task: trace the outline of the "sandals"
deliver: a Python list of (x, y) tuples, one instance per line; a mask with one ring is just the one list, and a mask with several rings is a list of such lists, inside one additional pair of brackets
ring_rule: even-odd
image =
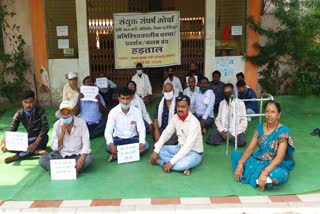
[(310, 135), (315, 136), (319, 136), (320, 138), (320, 128), (317, 128), (313, 130), (310, 134)]

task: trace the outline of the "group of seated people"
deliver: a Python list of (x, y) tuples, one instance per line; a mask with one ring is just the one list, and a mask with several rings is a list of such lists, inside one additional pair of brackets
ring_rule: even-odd
[[(108, 158), (109, 162), (117, 160), (117, 147), (121, 145), (139, 143), (139, 151), (141, 155), (145, 154), (152, 145), (146, 141), (146, 135), (150, 132), (154, 141), (151, 164), (160, 165), (164, 172), (180, 171), (189, 176), (192, 169), (201, 163), (204, 151), (203, 136), (215, 122), (217, 129), (208, 134), (206, 144), (211, 145), (220, 145), (230, 136), (230, 143), (234, 145), (237, 134), (238, 146), (244, 146), (246, 142), (245, 132), (248, 124), (247, 117), (236, 118), (235, 115), (242, 115), (259, 111), (253, 106), (247, 107), (246, 102), (240, 101), (241, 97), (252, 96), (253, 90), (246, 86), (244, 80), (239, 80), (236, 85), (239, 92), (238, 98), (230, 98), (234, 92), (234, 85), (229, 83), (224, 84), (220, 80), (221, 73), (217, 71), (212, 73), (213, 79), (210, 83), (207, 78), (197, 74), (198, 84), (196, 84), (193, 73), (188, 77), (187, 87), (183, 92), (181, 84), (176, 84), (172, 68), (168, 68), (169, 75), (163, 86), (163, 96), (156, 106), (153, 122), (146, 109), (145, 102), (151, 102), (150, 93), (141, 92), (144, 87), (138, 86), (138, 80), (129, 81), (127, 87), (119, 89), (118, 104), (111, 109), (107, 110), (107, 99), (100, 94), (95, 97), (96, 101), (83, 100), (83, 95), (79, 90), (74, 99), (62, 101), (59, 107), (59, 119), (54, 123), (51, 141), (52, 152), (46, 153), (49, 127), (44, 110), (36, 105), (35, 95), (33, 91), (25, 91), (22, 103), (23, 108), (18, 110), (14, 116), (9, 131), (17, 131), (21, 121), (28, 135), (28, 150), (24, 152), (10, 151), (17, 153), (5, 159), (5, 163), (9, 163), (27, 158), (33, 155), (40, 155), (39, 164), (45, 169), (50, 171), (50, 160), (57, 159), (76, 159), (76, 170), (78, 174), (92, 164), (94, 159), (91, 151), (90, 140), (103, 134), (106, 140), (105, 151), (110, 154)], [(266, 122), (258, 125), (248, 146), (243, 154), (237, 151), (233, 152), (231, 156), (235, 179), (243, 183), (247, 183), (255, 187), (258, 185), (262, 191), (266, 188), (274, 188), (288, 181), (289, 172), (294, 168), (295, 163), (293, 159), (294, 147), (289, 129), (279, 122), (281, 110), (280, 104), (274, 101), (268, 101), (265, 106)], [(63, 96), (71, 97), (71, 90), (67, 91), (65, 96), (65, 88), (78, 88), (77, 83), (71, 79), (77, 75), (69, 74), (69, 86), (65, 86)], [(93, 78), (89, 76), (83, 79), (84, 86), (91, 86), (95, 85)], [(1, 143), (1, 151), (7, 152), (5, 137)], [(137, 75), (144, 75), (139, 71), (143, 66), (137, 65)], [(217, 115), (214, 120), (214, 113), (217, 106)], [(254, 152), (257, 146), (259, 151)], [(217, 105), (215, 100), (219, 100)]]

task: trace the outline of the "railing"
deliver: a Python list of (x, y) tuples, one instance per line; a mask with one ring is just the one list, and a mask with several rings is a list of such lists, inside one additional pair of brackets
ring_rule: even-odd
[[(233, 99), (235, 103), (234, 111), (235, 113), (234, 118), (235, 116), (235, 137), (234, 135), (235, 141), (235, 150), (237, 150), (238, 144), (237, 146), (238, 126), (237, 119), (243, 117), (259, 117), (259, 123), (261, 123), (262, 117), (266, 115), (262, 112), (263, 110), (263, 101), (275, 100), (274, 99), (274, 98), (271, 94), (265, 93), (263, 93), (259, 99), (255, 98), (251, 99), (238, 99), (234, 94), (230, 96), (229, 102), (231, 105), (232, 99)], [(260, 103), (260, 107), (259, 114), (252, 114), (238, 115), (237, 116), (238, 112), (237, 110), (239, 101), (243, 102), (247, 101), (248, 102), (255, 102), (259, 101)], [(232, 109), (230, 106), (228, 114), (227, 136), (226, 151), (226, 155), (228, 155), (229, 150), (230, 132), (229, 133), (230, 127), (230, 119), (232, 112), (231, 113)]]

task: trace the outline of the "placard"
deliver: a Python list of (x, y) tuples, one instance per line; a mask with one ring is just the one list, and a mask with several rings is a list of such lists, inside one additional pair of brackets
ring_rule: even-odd
[(180, 30), (180, 11), (161, 11), (163, 12), (141, 13), (117, 13), (113, 14), (114, 24), (114, 41), (115, 63), (115, 68), (120, 69), (135, 68), (137, 63), (142, 63), (144, 68), (147, 67), (162, 67), (172, 65), (181, 65)]
[(69, 48), (69, 39), (58, 39), (58, 49), (64, 49)]
[(108, 88), (108, 79), (104, 77), (102, 78), (96, 78), (96, 84), (98, 87), (99, 88)]
[(92, 101), (97, 102), (96, 96), (98, 95), (99, 91), (98, 87), (94, 86), (81, 86), (80, 90), (81, 92), (84, 96), (84, 97), (80, 99), (83, 101)]
[(131, 162), (138, 161), (140, 160), (139, 143), (135, 143), (133, 144), (129, 144), (125, 145), (117, 146), (118, 154), (118, 164)]
[(68, 26), (56, 26), (56, 33), (58, 37), (61, 36), (68, 36)]
[(232, 26), (231, 28), (231, 32), (232, 36), (241, 36), (243, 34), (242, 31), (242, 26)]
[(50, 164), (51, 180), (74, 180), (77, 178), (76, 173), (76, 160), (74, 159), (57, 159), (55, 160), (50, 160)]
[(28, 133), (22, 132), (16, 132), (6, 131), (5, 134), (6, 144), (6, 148), (10, 151), (27, 151), (28, 145)]

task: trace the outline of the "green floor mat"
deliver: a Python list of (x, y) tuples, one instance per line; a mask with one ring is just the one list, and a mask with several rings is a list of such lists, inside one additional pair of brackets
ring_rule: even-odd
[[(316, 166), (320, 161), (320, 137), (311, 136), (310, 132), (315, 128), (320, 128), (320, 97), (310, 97), (306, 98), (291, 96), (277, 97), (282, 105), (281, 122), (289, 127), (293, 135), (296, 148), (295, 158), (296, 162), (296, 167), (290, 175), (289, 181), (278, 189), (270, 191), (260, 192), (257, 188), (253, 188), (248, 185), (238, 183), (234, 180), (229, 157), (225, 155), (225, 145), (214, 147), (205, 145), (205, 152), (202, 164), (193, 170), (189, 177), (177, 172), (164, 173), (159, 166), (152, 166), (149, 161), (152, 151), (143, 156), (141, 161), (127, 164), (107, 163), (107, 155), (104, 149), (105, 141), (103, 137), (95, 138), (91, 143), (95, 160), (92, 168), (81, 174), (76, 181), (51, 181), (49, 174), (38, 165), (38, 157), (34, 157), (30, 160), (18, 162), (7, 165), (3, 162), (4, 158), (10, 155), (9, 153), (0, 154), (0, 200), (58, 200), (136, 198), (183, 197), (202, 197), (236, 195), (242, 196), (296, 194), (320, 190), (320, 172)], [(0, 119), (0, 128), (7, 129), (15, 110), (10, 110)], [(47, 113), (51, 126), (49, 137), (51, 132), (54, 121), (55, 108), (47, 108)], [(254, 128), (258, 123), (258, 119), (251, 121), (247, 133), (247, 141), (250, 140)], [(153, 116), (154, 105), (148, 108)], [(3, 138), (3, 130), (0, 137)], [(147, 140), (151, 140), (150, 135)], [(207, 136), (203, 136), (205, 141)]]

